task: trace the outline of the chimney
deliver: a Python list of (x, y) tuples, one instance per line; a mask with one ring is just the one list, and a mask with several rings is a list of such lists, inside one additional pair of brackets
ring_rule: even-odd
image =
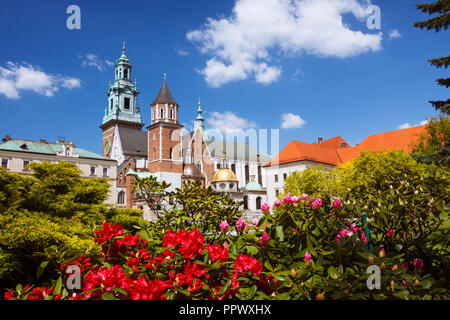
[(6, 135), (2, 140), (2, 141), (7, 142), (11, 140), (11, 137), (8, 135)]
[(323, 138), (321, 137), (319, 137), (318, 140), (318, 144), (319, 146), (322, 142)]

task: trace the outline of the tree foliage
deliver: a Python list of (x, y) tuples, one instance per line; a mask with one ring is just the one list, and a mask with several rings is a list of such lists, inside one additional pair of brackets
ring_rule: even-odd
[[(433, 30), (433, 29), (437, 32), (448, 30), (450, 22), (450, 1), (446, 0), (438, 0), (429, 4), (417, 4), (416, 7), (424, 13), (431, 15), (437, 14), (438, 15), (427, 20), (414, 23), (414, 26), (422, 29)], [(437, 68), (443, 68), (447, 69), (450, 64), (450, 56), (447, 56), (428, 60), (431, 65)], [(432, 101), (429, 102), (437, 109), (446, 114), (450, 114), (450, 99), (446, 100)], [(448, 88), (450, 85), (450, 78), (441, 78), (436, 80), (439, 85)]]

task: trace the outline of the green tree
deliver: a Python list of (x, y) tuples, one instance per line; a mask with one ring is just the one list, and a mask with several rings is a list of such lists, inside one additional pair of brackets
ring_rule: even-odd
[(427, 133), (420, 136), (414, 151), (414, 157), (420, 162), (428, 164), (433, 163), (450, 167), (450, 118), (441, 114), (439, 118), (432, 118), (427, 128)]
[[(429, 15), (438, 14), (434, 17), (425, 21), (421, 21), (414, 23), (414, 27), (430, 30), (434, 29), (437, 32), (448, 29), (450, 22), (450, 0), (438, 0), (429, 4), (417, 4), (416, 7), (424, 13), (428, 13)], [(447, 100), (431, 101), (430, 102), (436, 109), (441, 111), (446, 114), (450, 114), (450, 99)], [(428, 60), (432, 66), (439, 68), (443, 67), (447, 69), (450, 64), (450, 55), (448, 56)], [(450, 85), (450, 78), (441, 78), (436, 80), (439, 85), (448, 88)]]

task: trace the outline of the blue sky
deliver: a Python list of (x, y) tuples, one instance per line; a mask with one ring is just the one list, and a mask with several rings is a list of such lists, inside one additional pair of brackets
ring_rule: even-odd
[[(353, 146), (369, 135), (415, 125), (438, 114), (427, 101), (448, 98), (448, 92), (434, 82), (447, 71), (432, 68), (426, 60), (448, 55), (450, 44), (447, 32), (425, 31), (411, 27), (414, 22), (428, 18), (406, 0), (371, 1), (381, 9), (381, 29), (368, 29), (365, 16), (366, 0), (301, 0), (289, 2), (280, 0), (196, 1), (167, 0), (163, 1), (30, 1), (16, 0), (3, 3), (0, 15), (0, 30), (2, 42), (0, 53), (0, 136), (9, 135), (16, 138), (56, 140), (61, 137), (72, 141), (79, 147), (101, 154), (101, 131), (99, 127), (107, 104), (106, 93), (109, 81), (114, 79), (114, 67), (110, 65), (121, 55), (122, 41), (126, 41), (126, 53), (133, 66), (132, 77), (137, 79), (140, 106), (146, 125), (150, 119), (149, 105), (159, 92), (165, 72), (171, 92), (181, 107), (180, 122), (190, 126), (195, 118), (198, 98), (203, 101), (204, 115), (209, 127), (231, 126), (235, 129), (280, 129), (280, 149), (293, 139), (310, 142), (340, 135)], [(66, 28), (67, 6), (77, 4), (81, 10), (81, 30), (70, 30)], [(288, 9), (298, 10), (294, 16)], [(332, 4), (321, 7), (327, 1)]]

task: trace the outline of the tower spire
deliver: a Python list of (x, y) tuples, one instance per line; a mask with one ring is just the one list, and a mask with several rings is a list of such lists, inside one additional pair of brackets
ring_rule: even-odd
[(125, 41), (123, 41), (123, 45), (122, 49), (124, 54), (125, 54), (126, 46), (125, 45)]

